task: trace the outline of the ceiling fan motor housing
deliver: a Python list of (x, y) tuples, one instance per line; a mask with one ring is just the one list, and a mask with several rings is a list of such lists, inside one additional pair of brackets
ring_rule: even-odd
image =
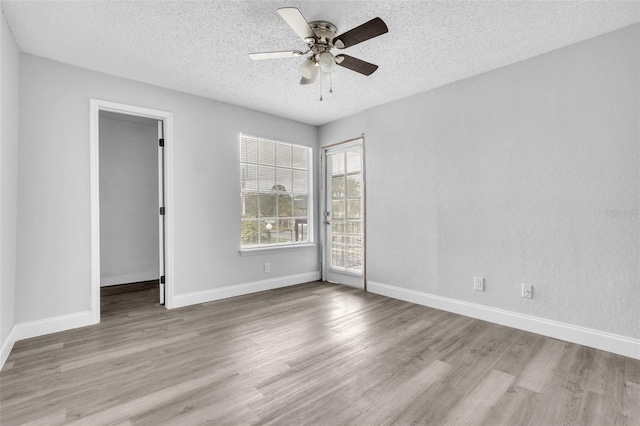
[(316, 35), (314, 39), (308, 38), (309, 47), (315, 62), (319, 66), (323, 72), (331, 72), (335, 67), (335, 58), (330, 52), (333, 47), (333, 40), (335, 37), (337, 30), (336, 26), (329, 22), (325, 21), (313, 21), (308, 24)]
[(337, 27), (331, 23), (324, 21), (314, 21), (308, 24), (316, 35), (316, 39), (310, 41), (315, 45), (319, 45), (328, 46), (329, 48), (333, 47), (332, 41), (335, 37), (337, 31)]

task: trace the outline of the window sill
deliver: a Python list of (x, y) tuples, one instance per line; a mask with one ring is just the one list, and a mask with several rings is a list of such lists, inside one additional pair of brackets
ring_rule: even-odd
[(258, 255), (262, 254), (266, 254), (270, 252), (289, 251), (299, 249), (305, 249), (314, 248), (318, 246), (313, 243), (307, 243), (305, 244), (300, 244), (281, 246), (260, 247), (252, 248), (241, 249), (238, 253), (242, 256)]

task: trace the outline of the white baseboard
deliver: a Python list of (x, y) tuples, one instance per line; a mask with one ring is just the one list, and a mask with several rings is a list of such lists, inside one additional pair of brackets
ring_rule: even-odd
[(22, 323), (14, 325), (13, 331), (15, 331), (15, 340), (17, 341), (43, 335), (67, 330), (92, 325), (95, 323), (92, 317), (91, 311), (83, 311), (81, 312)]
[(258, 292), (273, 289), (320, 280), (320, 271), (287, 276), (258, 281), (242, 284), (227, 286), (209, 290), (174, 296), (172, 308), (177, 308), (202, 303)]
[(85, 311), (77, 313), (48, 318), (29, 322), (15, 324), (12, 328), (7, 338), (0, 349), (0, 370), (6, 361), (15, 343), (21, 340), (76, 328), (95, 324), (90, 311)]
[(521, 314), (509, 311), (434, 295), (371, 281), (367, 281), (367, 291), (385, 296), (446, 311), (543, 335), (554, 338), (618, 354), (640, 360), (640, 340), (555, 321)]
[(159, 271), (153, 271), (149, 272), (146, 272), (134, 274), (100, 277), (100, 287), (115, 285), (133, 283), (152, 280), (157, 280), (159, 277)]
[(0, 369), (1, 371), (16, 341), (15, 336), (15, 325), (10, 331), (7, 336), (0, 349)]

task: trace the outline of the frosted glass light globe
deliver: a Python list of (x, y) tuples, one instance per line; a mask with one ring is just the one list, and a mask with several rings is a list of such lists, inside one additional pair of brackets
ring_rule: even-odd
[(333, 55), (329, 52), (324, 52), (318, 55), (318, 62), (322, 71), (325, 72), (332, 72), (334, 69), (336, 64), (335, 63), (335, 59)]
[(301, 76), (307, 79), (312, 79), (317, 72), (316, 64), (314, 60), (310, 57), (304, 61), (299, 70), (299, 72)]

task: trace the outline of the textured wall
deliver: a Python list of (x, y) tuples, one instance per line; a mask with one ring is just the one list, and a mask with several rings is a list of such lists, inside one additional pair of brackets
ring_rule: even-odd
[[(634, 25), (548, 54), (367, 111), (364, 120), (361, 115), (322, 127), (320, 145), (335, 143), (347, 128), (352, 133), (365, 132), (367, 156), (368, 280), (636, 338), (640, 337), (638, 306), (640, 299), (640, 132), (639, 78), (640, 26)], [(520, 298), (520, 284), (526, 281), (534, 286), (533, 300)], [(472, 291), (473, 276), (485, 276), (485, 292)]]
[[(20, 107), (19, 209), (16, 323), (90, 310), (90, 202), (89, 179), (89, 98), (96, 98), (174, 112), (174, 195), (175, 211), (167, 213), (174, 216), (175, 248), (175, 294), (179, 295), (270, 278), (318, 271), (318, 254), (316, 248), (246, 256), (239, 256), (240, 226), (239, 133), (243, 132), (314, 147), (317, 143), (317, 131), (315, 127), (238, 107), (95, 72), (29, 55), (21, 54)], [(263, 262), (271, 262), (271, 274), (263, 274)]]
[(368, 115), (367, 112), (362, 112), (348, 117), (344, 119), (338, 120), (322, 126), (318, 130), (318, 136), (320, 143), (324, 146), (360, 137), (367, 126), (366, 124)]
[[(132, 121), (108, 118), (101, 114), (100, 119), (100, 258), (101, 285), (129, 283), (133, 280), (158, 279), (159, 273), (158, 154), (158, 125), (156, 120), (148, 119)], [(136, 278), (144, 276), (149, 278)]]
[(5, 21), (4, 16), (0, 16), (0, 23), (0, 197), (0, 348), (15, 322), (14, 313), (16, 264), (16, 238), (18, 183), (18, 108), (19, 54), (11, 33)]

